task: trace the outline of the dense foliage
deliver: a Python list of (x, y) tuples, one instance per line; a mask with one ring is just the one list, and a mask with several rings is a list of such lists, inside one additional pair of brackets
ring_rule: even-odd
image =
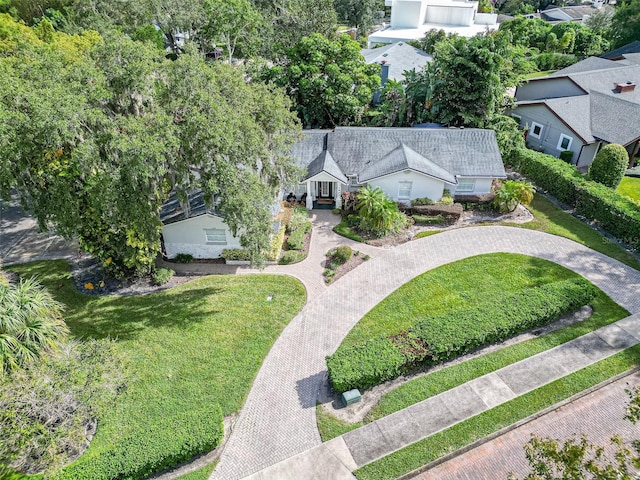
[(68, 331), (67, 327), (62, 317), (63, 306), (57, 302), (53, 298), (34, 278), (25, 280), (21, 280), (19, 284), (0, 282), (0, 378), (7, 373), (25, 366), (37, 359), (44, 352), (53, 350), (66, 338)]
[(106, 340), (94, 341), (81, 342), (74, 341), (65, 343), (52, 354), (44, 355), (37, 361), (31, 363), (26, 367), (0, 379), (0, 463), (7, 463), (17, 470), (25, 473), (50, 472), (76, 459), (85, 449), (96, 430), (97, 419), (105, 408), (110, 408), (118, 393), (125, 387), (122, 361), (115, 350), (113, 341)]
[(483, 345), (505, 339), (524, 330), (550, 322), (588, 303), (596, 295), (596, 288), (584, 279), (561, 281), (530, 288), (518, 293), (505, 295), (501, 298), (469, 309), (425, 317), (405, 331), (391, 337), (383, 336), (373, 338), (361, 344), (338, 348), (334, 354), (327, 357), (327, 366), (331, 383), (336, 391), (341, 392), (355, 388), (365, 389), (393, 378), (415, 366), (432, 364), (459, 356)]
[(383, 237), (387, 235), (398, 233), (409, 225), (409, 218), (399, 211), (397, 204), (386, 195), (380, 187), (372, 187), (369, 185), (357, 191), (355, 195), (355, 209), (358, 214), (359, 223), (357, 228), (362, 232), (377, 237)]
[(164, 59), (163, 53), (149, 43), (138, 43), (118, 35), (102, 39), (94, 33), (72, 36), (47, 30), (45, 21), (33, 29), (16, 23), (6, 15), (0, 16), (0, 46), (5, 53), (0, 62), (0, 194), (6, 198), (15, 187), (24, 206), (36, 216), (42, 229), (51, 227), (66, 237), (77, 236), (81, 248), (95, 256), (117, 275), (147, 273), (160, 247), (160, 207), (172, 189), (184, 200), (191, 190), (201, 187), (210, 203), (218, 195), (219, 209), (232, 231), (240, 236), (242, 245), (250, 251), (253, 263), (261, 264), (263, 251), (268, 251), (271, 228), (270, 206), (282, 181), (291, 181), (297, 171), (288, 152), (299, 128), (288, 99), (273, 86), (246, 81), (241, 70), (225, 64), (208, 64), (197, 54), (184, 53), (175, 62)]
[(316, 128), (329, 128), (338, 125), (350, 125), (359, 123), (375, 92), (380, 87), (379, 65), (375, 64), (367, 65), (360, 53), (360, 45), (345, 35), (341, 35), (337, 40), (333, 41), (319, 34), (313, 34), (304, 38), (293, 47), (286, 50), (286, 55), (282, 62), (264, 72), (265, 78), (284, 88), (294, 101), (297, 112), (305, 127)]
[(589, 167), (588, 175), (589, 179), (611, 188), (616, 189), (620, 184), (629, 165), (629, 155), (626, 149), (622, 145), (616, 144), (607, 144), (597, 153), (593, 162)]
[(494, 205), (500, 212), (505, 213), (514, 211), (519, 204), (526, 205), (530, 204), (533, 198), (535, 191), (534, 187), (530, 183), (523, 181), (506, 180), (501, 187), (496, 190), (494, 200), (493, 199)]

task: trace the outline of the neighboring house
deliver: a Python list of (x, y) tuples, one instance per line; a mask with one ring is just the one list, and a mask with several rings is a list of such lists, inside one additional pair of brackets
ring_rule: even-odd
[(632, 64), (640, 64), (640, 39), (630, 43), (619, 48), (606, 53), (600, 56), (601, 58), (616, 61), (620, 61), (621, 63)]
[(441, 199), (444, 189), (448, 189), (453, 194), (480, 194), (489, 193), (494, 179), (506, 177), (494, 132), (490, 130), (474, 129), (455, 129), (338, 127), (334, 130), (305, 130), (302, 139), (293, 147), (293, 155), (299, 159), (300, 164), (306, 171), (303, 181), (290, 189), (300, 199), (305, 193), (307, 209), (341, 207), (341, 195), (345, 190), (353, 191), (367, 184), (380, 188), (395, 201), (408, 203), (414, 198), (427, 197), (435, 201)]
[[(432, 61), (432, 57), (427, 53), (404, 42), (397, 42), (382, 47), (371, 49), (363, 49), (361, 52), (367, 64), (377, 63), (383, 66), (382, 81), (383, 88), (388, 78), (400, 82), (404, 80), (404, 72), (414, 69), (417, 71), (422, 69), (428, 62)], [(384, 72), (385, 68), (389, 71)]]
[(548, 6), (545, 10), (541, 11), (539, 15), (541, 19), (553, 23), (568, 21), (581, 23), (588, 19), (590, 15), (599, 10), (607, 10), (613, 12), (613, 7), (608, 5), (603, 5), (603, 2), (594, 1), (591, 5), (582, 5), (559, 7), (552, 5)]
[(368, 46), (420, 39), (431, 29), (441, 29), (448, 33), (453, 33), (470, 38), (478, 33), (497, 29), (497, 14), (478, 14), (478, 2), (465, 0), (385, 0), (385, 6), (391, 7), (391, 14), (390, 25), (381, 30), (371, 33), (368, 38)]
[(527, 128), (527, 145), (555, 156), (566, 150), (573, 151), (572, 163), (579, 167), (585, 167), (591, 164), (596, 154), (604, 144), (617, 143), (625, 146), (633, 163), (634, 157), (638, 156), (640, 145), (640, 89), (635, 87), (640, 80), (640, 65), (628, 65), (597, 57), (591, 57), (546, 77), (532, 79), (516, 89), (516, 107), (511, 114), (522, 126)]

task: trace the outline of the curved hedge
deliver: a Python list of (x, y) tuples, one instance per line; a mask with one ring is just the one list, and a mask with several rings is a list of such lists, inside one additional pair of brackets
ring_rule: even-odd
[(552, 156), (526, 149), (519, 149), (513, 160), (513, 166), (543, 189), (549, 192), (559, 200), (574, 207), (577, 213), (592, 221), (596, 222), (604, 229), (633, 248), (640, 249), (640, 207), (631, 200), (612, 189), (593, 181), (588, 180), (576, 170), (574, 166), (565, 163), (561, 160)]
[(365, 389), (396, 377), (416, 365), (429, 365), (462, 355), (481, 346), (508, 338), (525, 330), (548, 323), (590, 302), (598, 291), (589, 281), (579, 278), (533, 287), (517, 293), (505, 295), (499, 300), (468, 309), (435, 316), (427, 316), (405, 332), (391, 337), (382, 336), (374, 338), (362, 344), (341, 348), (326, 358), (330, 381), (337, 392), (343, 392), (354, 388)]
[[(77, 461), (53, 475), (51, 480), (114, 480), (118, 479), (137, 480), (146, 478), (152, 474), (187, 460), (198, 454), (209, 452), (219, 445), (224, 436), (223, 416), (219, 405), (208, 407), (191, 409), (171, 418), (171, 424), (157, 425), (150, 426), (147, 431), (134, 433), (122, 439), (110, 449), (84, 455)], [(169, 419), (164, 419), (167, 424)]]

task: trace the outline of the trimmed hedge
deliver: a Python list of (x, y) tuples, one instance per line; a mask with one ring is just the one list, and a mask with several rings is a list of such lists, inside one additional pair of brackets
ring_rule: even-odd
[(640, 207), (628, 198), (605, 186), (586, 179), (574, 167), (552, 156), (526, 149), (520, 149), (516, 154), (513, 160), (513, 166), (543, 189), (554, 195), (557, 199), (574, 207), (577, 213), (598, 224), (608, 232), (636, 249), (640, 249)]
[(291, 264), (298, 263), (306, 258), (307, 254), (301, 251), (291, 250), (292, 251), (287, 251), (283, 253), (282, 257), (279, 259), (278, 263), (281, 265), (287, 265)]
[(194, 408), (185, 412), (179, 417), (173, 419), (170, 425), (158, 425), (150, 426), (147, 431), (134, 433), (121, 440), (110, 449), (94, 453), (90, 450), (77, 461), (53, 475), (51, 480), (110, 480), (123, 479), (136, 480), (146, 478), (150, 475), (189, 459), (196, 455), (213, 450), (221, 441), (224, 435), (223, 416), (219, 406), (215, 405), (208, 408)]
[(406, 331), (392, 337), (376, 337), (362, 344), (340, 349), (326, 358), (330, 381), (337, 392), (343, 392), (354, 388), (365, 389), (396, 377), (417, 365), (430, 365), (454, 358), (487, 344), (503, 340), (528, 329), (548, 323), (589, 303), (595, 296), (598, 290), (590, 283), (582, 278), (562, 281), (531, 288), (514, 294), (505, 295), (502, 299), (467, 309), (435, 316), (427, 316)]
[(304, 241), (306, 234), (305, 230), (301, 228), (293, 231), (290, 235), (287, 240), (287, 246), (288, 250), (304, 250)]

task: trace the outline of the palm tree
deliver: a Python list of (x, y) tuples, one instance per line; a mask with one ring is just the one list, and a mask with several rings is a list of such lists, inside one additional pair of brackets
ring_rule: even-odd
[(63, 306), (54, 299), (34, 278), (21, 280), (19, 284), (0, 283), (0, 373), (6, 373), (37, 358), (43, 350), (54, 348), (58, 342), (66, 337), (68, 330), (61, 314)]
[(372, 188), (369, 184), (364, 188), (359, 190), (356, 194), (356, 203), (355, 208), (360, 217), (364, 218), (372, 228), (380, 230), (387, 230), (392, 226), (398, 211), (397, 206), (379, 187)]
[(519, 204), (527, 205), (532, 201), (535, 191), (535, 189), (531, 183), (524, 181), (514, 181), (508, 180), (504, 182), (503, 186), (496, 191), (496, 195), (494, 199), (494, 204), (501, 212), (505, 213), (514, 211)]

